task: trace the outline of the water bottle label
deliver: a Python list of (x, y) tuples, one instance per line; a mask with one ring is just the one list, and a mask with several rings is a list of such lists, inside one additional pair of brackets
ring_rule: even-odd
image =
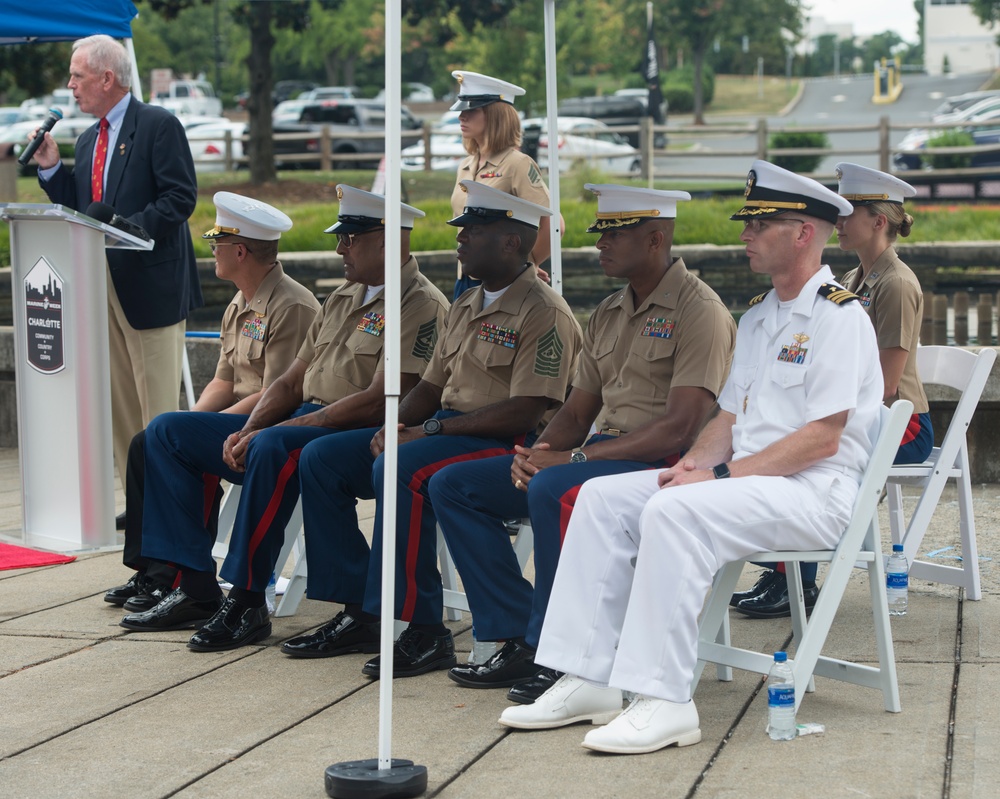
[(768, 686), (768, 706), (774, 708), (794, 708), (795, 700), (794, 686), (784, 685)]
[(904, 572), (899, 573), (887, 573), (887, 588), (892, 589), (907, 589), (908, 585), (908, 573)]

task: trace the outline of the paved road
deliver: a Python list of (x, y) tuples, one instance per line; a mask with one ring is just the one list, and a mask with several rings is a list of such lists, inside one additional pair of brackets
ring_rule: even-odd
[[(979, 89), (989, 78), (988, 72), (962, 75), (941, 76), (913, 75), (904, 77), (904, 90), (896, 104), (876, 105), (871, 100), (873, 86), (871, 76), (811, 79), (806, 82), (800, 99), (786, 115), (768, 117), (769, 130), (832, 125), (875, 125), (882, 116), (889, 116), (891, 125), (899, 127), (890, 132), (890, 144), (894, 145), (902, 139), (908, 128), (925, 124), (935, 109), (945, 97)], [(657, 172), (687, 177), (702, 176), (743, 176), (756, 148), (756, 133), (688, 135), (677, 133), (672, 136), (672, 142), (692, 141), (694, 149), (704, 156), (661, 156), (656, 159)], [(818, 173), (832, 175), (836, 161), (847, 160), (878, 168), (878, 156), (874, 153), (850, 152), (856, 150), (874, 150), (877, 146), (877, 132), (828, 133), (832, 146), (840, 154), (823, 159)], [(743, 151), (739, 156), (718, 155), (718, 151)], [(690, 117), (671, 120), (678, 125), (689, 124)], [(726, 123), (740, 121), (727, 118)]]

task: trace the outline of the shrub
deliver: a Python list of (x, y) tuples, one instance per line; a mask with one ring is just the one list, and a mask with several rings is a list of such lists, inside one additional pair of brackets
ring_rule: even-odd
[[(662, 89), (665, 96), (676, 87), (686, 88), (693, 95), (694, 71), (692, 66), (688, 65), (681, 68), (668, 71), (661, 78)], [(706, 107), (710, 104), (714, 95), (715, 77), (713, 69), (705, 62), (702, 67), (702, 81), (703, 101)], [(669, 109), (674, 110), (672, 103)]]
[(684, 86), (677, 84), (672, 84), (665, 87), (663, 91), (663, 96), (670, 113), (689, 113), (693, 111), (694, 107), (694, 94), (691, 86)]
[[(971, 154), (921, 154), (921, 161), (923, 166), (938, 169), (946, 169), (967, 168), (971, 166)], [(975, 141), (972, 135), (966, 131), (954, 130), (942, 132), (928, 140), (927, 147), (931, 148), (938, 147), (954, 147), (973, 146)]]
[[(813, 148), (824, 149), (831, 147), (826, 134), (819, 132), (785, 132), (772, 133), (769, 142), (769, 149)], [(815, 155), (773, 155), (770, 160), (776, 165), (794, 172), (801, 173), (813, 172), (824, 158), (823, 154)]]

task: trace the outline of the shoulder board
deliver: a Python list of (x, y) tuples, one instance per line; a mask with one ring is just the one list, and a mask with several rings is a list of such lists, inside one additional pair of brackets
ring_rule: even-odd
[(857, 295), (839, 286), (825, 283), (819, 287), (818, 292), (819, 296), (823, 297), (839, 305), (860, 299)]
[(752, 298), (748, 303), (748, 307), (752, 307), (758, 304), (764, 300), (766, 296), (770, 293), (770, 289)]

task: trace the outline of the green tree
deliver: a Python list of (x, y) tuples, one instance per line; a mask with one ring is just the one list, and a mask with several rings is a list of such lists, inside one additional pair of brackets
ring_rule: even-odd
[[(972, 10), (983, 24), (988, 27), (997, 26), (1000, 31), (1000, 0), (971, 0), (970, 5)], [(1000, 32), (998, 32), (997, 40), (1000, 44)]]
[[(766, 19), (768, 29), (780, 39), (780, 31), (783, 27), (797, 35), (801, 27), (801, 15), (800, 0), (670, 0), (661, 6), (661, 15), (667, 22), (658, 29), (666, 30), (674, 47), (683, 47), (690, 54), (694, 73), (694, 124), (704, 124), (704, 103), (701, 76), (707, 54), (717, 38), (742, 38), (751, 29), (761, 30), (759, 22)], [(780, 50), (782, 66), (784, 62), (783, 45)]]
[[(249, 52), (245, 60), (249, 73), (249, 96), (247, 106), (250, 128), (248, 147), (248, 158), (251, 184), (259, 184), (274, 180), (276, 176), (273, 153), (273, 132), (271, 120), (273, 76), (270, 57), (275, 42), (273, 28), (288, 28), (298, 31), (304, 30), (309, 21), (308, 13), (310, 6), (308, 0), (285, 0), (279, 3), (268, 0), (248, 0), (230, 7), (233, 18), (249, 30)], [(167, 20), (174, 20), (186, 9), (213, 4), (214, 0), (149, 0), (150, 8)], [(318, 0), (324, 9), (338, 8), (343, 0)], [(191, 32), (184, 26), (185, 35)]]
[(70, 45), (66, 43), (42, 43), (17, 45), (0, 46), (0, 99), (4, 104), (22, 101), (30, 97), (47, 93), (57, 86), (64, 85), (68, 78), (68, 69), (70, 58)]

